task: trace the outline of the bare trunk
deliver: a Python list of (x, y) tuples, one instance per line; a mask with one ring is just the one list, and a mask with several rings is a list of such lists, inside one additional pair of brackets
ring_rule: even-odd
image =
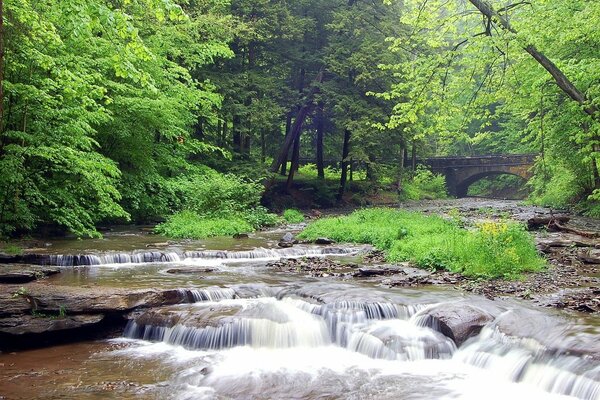
[(286, 191), (289, 191), (292, 187), (295, 172), (298, 170), (299, 159), (300, 137), (299, 135), (294, 142), (294, 146), (292, 158), (287, 181), (286, 186)]
[(397, 189), (398, 193), (401, 193), (403, 189), (403, 178), (404, 166), (407, 154), (407, 149), (405, 145), (404, 145), (400, 152), (400, 156), (398, 173), (397, 182)]
[[(287, 115), (286, 120), (285, 137), (284, 141), (287, 140), (288, 135), (291, 135), (292, 120), (293, 114), (291, 110)], [(288, 155), (286, 152), (285, 157), (285, 158), (281, 165), (281, 168), (280, 175), (285, 176), (287, 173), (287, 167)]]
[(351, 133), (349, 129), (346, 129), (344, 133), (344, 139), (342, 155), (341, 169), (341, 173), (339, 189), (337, 197), (338, 201), (342, 200), (345, 190), (347, 181), (348, 165), (348, 161), (347, 161), (349, 154), (350, 149), (350, 145)]
[[(593, 183), (594, 187), (592, 188), (595, 190), (600, 189), (600, 175), (598, 167), (598, 163), (600, 162), (600, 159), (596, 160), (593, 156), (591, 161), (594, 180)], [(600, 152), (600, 146), (596, 145), (594, 147), (594, 153), (596, 153)]]
[[(533, 45), (528, 45), (523, 49), (528, 53), (553, 77), (560, 89), (572, 99), (582, 105), (585, 112), (596, 119), (598, 119), (596, 112), (598, 111), (596, 107), (590, 104), (584, 93), (579, 90), (559, 68)], [(499, 14), (484, 0), (469, 0), (482, 14), (490, 20), (498, 21), (503, 28), (513, 33), (517, 33), (506, 18)]]
[(300, 141), (301, 135), (298, 135), (298, 136), (294, 143), (292, 151), (293, 151), (292, 158), (292, 164), (290, 167), (290, 172), (292, 171), (297, 172), (299, 168), (300, 150)]
[(224, 143), (222, 139), (223, 139), (222, 134), (222, 123), (221, 119), (218, 119), (217, 124), (216, 132), (217, 143), (219, 147), (223, 147)]
[(411, 170), (414, 172), (416, 169), (416, 151), (417, 153), (416, 146), (416, 142), (414, 141), (412, 142), (411, 159)]
[(234, 116), (233, 119), (232, 134), (233, 146), (233, 150), (235, 154), (240, 155), (242, 151), (242, 145), (243, 147), (242, 139), (242, 135), (240, 130), (241, 128), (241, 118), (238, 116)]
[(320, 101), (317, 110), (316, 145), (316, 161), (318, 176), (319, 179), (324, 179), (324, 163), (323, 150), (324, 128), (324, 118), (323, 103)]

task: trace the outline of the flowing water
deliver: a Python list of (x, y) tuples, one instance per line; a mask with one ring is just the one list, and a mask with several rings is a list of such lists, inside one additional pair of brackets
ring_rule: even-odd
[[(302, 272), (292, 273), (271, 270), (266, 263), (284, 257), (318, 256), (358, 262), (362, 247), (298, 245), (290, 249), (278, 249), (276, 243), (282, 231), (271, 231), (246, 238), (159, 245), (161, 238), (127, 233), (109, 235), (105, 242), (93, 242), (86, 251), (78, 241), (71, 248), (67, 242), (52, 245), (41, 262), (62, 267), (62, 273), (48, 279), (47, 284), (138, 288), (157, 287), (180, 288), (190, 293), (190, 303), (134, 312), (121, 337), (109, 340), (79, 343), (0, 355), (0, 398), (91, 399), (485, 399), (600, 399), (600, 320), (596, 317), (536, 309), (519, 301), (492, 301), (448, 288), (386, 289), (362, 281), (307, 277)], [(480, 333), (458, 347), (430, 323), (429, 310), (442, 305), (466, 304), (486, 310), (495, 317)]]

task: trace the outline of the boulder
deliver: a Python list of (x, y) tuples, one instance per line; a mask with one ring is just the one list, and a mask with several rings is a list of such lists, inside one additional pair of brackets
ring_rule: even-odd
[(471, 337), (478, 335), (483, 327), (494, 320), (494, 316), (482, 308), (464, 303), (443, 303), (427, 309), (422, 314), (423, 318), (421, 323), (439, 332), (453, 340), (458, 347)]
[(6, 285), (0, 293), (0, 318), (21, 314), (30, 314), (32, 309), (42, 313), (47, 312), (56, 312), (63, 308), (70, 314), (124, 313), (137, 308), (145, 308), (189, 302), (190, 296), (185, 290), (167, 290), (149, 289), (133, 290), (109, 288), (88, 288), (46, 285), (31, 283), (22, 288), (15, 285)]
[(294, 244), (297, 243), (293, 234), (289, 232), (288, 232), (281, 238), (278, 244), (279, 247), (284, 248), (288, 248), (293, 247)]
[(47, 268), (36, 266), (26, 266), (17, 264), (13, 265), (0, 266), (0, 284), (19, 284), (31, 282), (41, 278), (44, 278), (61, 272), (58, 268)]

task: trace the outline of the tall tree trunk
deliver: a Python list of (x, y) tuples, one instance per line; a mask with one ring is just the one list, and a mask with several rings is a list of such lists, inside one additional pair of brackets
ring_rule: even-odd
[(348, 161), (347, 161), (349, 154), (350, 150), (350, 146), (351, 132), (349, 129), (345, 129), (342, 155), (341, 170), (341, 174), (338, 194), (337, 197), (338, 202), (342, 200), (346, 187), (347, 180), (348, 166)]
[(234, 115), (233, 120), (232, 132), (233, 150), (236, 155), (241, 155), (242, 151), (243, 142), (241, 131), (241, 119), (238, 115)]
[(221, 134), (221, 139), (222, 147), (224, 147), (226, 145), (227, 141), (227, 119), (224, 119), (223, 122)]
[(216, 135), (216, 137), (217, 143), (219, 147), (223, 147), (224, 144), (222, 140), (223, 139), (222, 134), (222, 125), (223, 123), (221, 119), (219, 118), (217, 122)]
[(298, 136), (294, 143), (292, 151), (293, 152), (292, 157), (292, 164), (290, 167), (290, 172), (292, 171), (297, 172), (299, 168), (300, 150), (300, 141), (301, 135), (298, 135)]
[(289, 192), (292, 187), (295, 172), (298, 170), (299, 159), (300, 137), (299, 135), (294, 142), (292, 158), (288, 178), (286, 184), (286, 191)]
[(407, 147), (404, 143), (400, 152), (400, 156), (398, 172), (397, 183), (397, 191), (399, 194), (402, 193), (403, 189), (403, 180), (404, 166), (407, 155)]
[(242, 153), (245, 157), (249, 159), (250, 158), (251, 150), (252, 139), (251, 136), (247, 134), (243, 136), (243, 142)]
[(265, 164), (266, 154), (266, 144), (265, 131), (263, 130), (261, 130), (261, 163)]
[(416, 170), (416, 152), (417, 154), (416, 146), (416, 142), (414, 139), (412, 143), (411, 158), (411, 168), (412, 172), (415, 172)]
[(194, 133), (194, 137), (199, 140), (203, 140), (204, 138), (204, 133), (203, 118), (201, 117), (199, 117), (196, 124)]
[[(593, 156), (591, 161), (592, 165), (592, 168), (594, 180), (593, 182), (594, 188), (594, 190), (600, 189), (600, 175), (598, 167), (598, 163), (600, 162), (600, 159), (596, 160)], [(599, 153), (600, 151), (600, 146), (598, 145), (594, 145), (593, 149), (594, 153)]]
[[(286, 139), (287, 141), (288, 136), (291, 135), (292, 122), (293, 112), (291, 111), (287, 113), (286, 121), (285, 134), (284, 143)], [(281, 165), (280, 175), (285, 176), (287, 173), (287, 167), (288, 155), (286, 152), (285, 156), (284, 154), (285, 158), (283, 161)]]
[(323, 102), (319, 102), (316, 116), (317, 120), (316, 135), (316, 163), (318, 175), (318, 179), (324, 179), (324, 153), (323, 149), (324, 131), (324, 107)]
[[(597, 114), (598, 109), (593, 105), (590, 104), (584, 93), (579, 90), (559, 68), (533, 45), (528, 45), (523, 48), (529, 54), (553, 77), (560, 89), (572, 99), (582, 105), (585, 112), (598, 121), (600, 118)], [(483, 0), (469, 0), (482, 14), (490, 20), (497, 21), (501, 27), (515, 34), (518, 32), (512, 27), (507, 19), (494, 10), (490, 4)]]

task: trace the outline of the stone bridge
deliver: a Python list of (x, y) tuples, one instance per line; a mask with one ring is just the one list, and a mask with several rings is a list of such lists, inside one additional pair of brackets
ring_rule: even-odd
[(528, 181), (533, 175), (532, 170), (537, 154), (509, 154), (507, 155), (491, 155), (468, 157), (440, 157), (418, 160), (418, 163), (428, 165), (433, 172), (440, 173), (445, 175), (449, 194), (458, 197), (466, 197), (469, 186), (479, 180), (486, 177), (503, 174), (509, 174), (518, 176)]

